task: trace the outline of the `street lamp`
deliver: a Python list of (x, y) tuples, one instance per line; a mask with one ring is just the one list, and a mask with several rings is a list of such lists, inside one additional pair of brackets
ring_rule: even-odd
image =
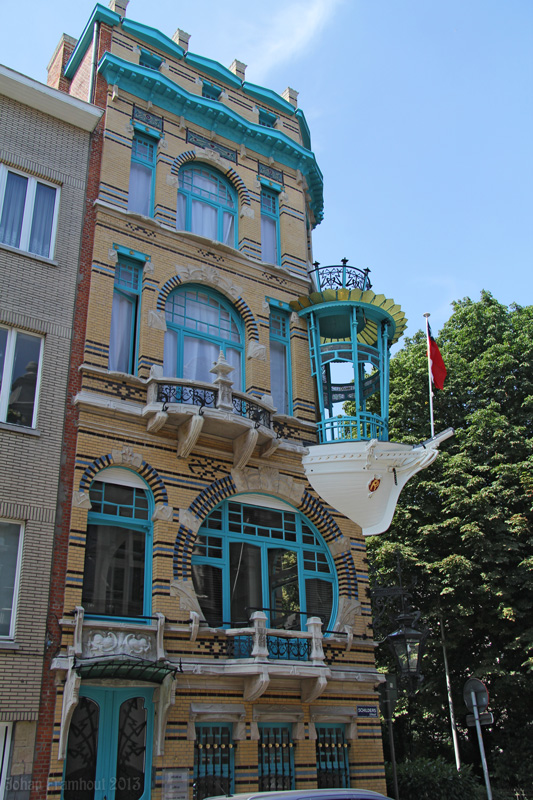
[(423, 677), (421, 671), (421, 661), (424, 647), (428, 634), (427, 630), (418, 630), (415, 626), (420, 617), (420, 611), (414, 610), (410, 611), (404, 611), (397, 616), (396, 622), (399, 626), (397, 630), (387, 635), (386, 639), (395, 657), (400, 677), (412, 681), (421, 681)]

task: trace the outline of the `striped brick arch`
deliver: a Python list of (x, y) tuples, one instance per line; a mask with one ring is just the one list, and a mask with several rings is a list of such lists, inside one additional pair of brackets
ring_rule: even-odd
[[(244, 321), (246, 335), (249, 340), (259, 341), (259, 331), (257, 323), (250, 308), (242, 297), (240, 297), (234, 300), (226, 295), (224, 295), (234, 306)], [(157, 301), (157, 310), (161, 312), (165, 312), (165, 307), (168, 297), (173, 290), (182, 285), (189, 282), (198, 283), (198, 280), (192, 280), (188, 278), (185, 282), (179, 274), (169, 279), (162, 287), (159, 293)], [(202, 282), (219, 292), (221, 287), (216, 284), (202, 280)]]
[[(230, 182), (237, 192), (241, 206), (251, 206), (251, 199), (247, 188), (244, 182), (237, 172), (232, 168), (225, 170), (220, 170), (216, 164), (215, 166)], [(189, 150), (178, 156), (174, 161), (171, 168), (171, 174), (177, 176), (181, 167), (185, 164), (192, 161), (202, 161), (195, 150)], [(210, 162), (204, 162), (211, 166)]]
[[(200, 527), (211, 512), (219, 503), (232, 497), (238, 492), (231, 474), (215, 481), (203, 490), (190, 505), (187, 511), (197, 519)], [(328, 544), (342, 537), (342, 532), (331, 515), (320, 501), (305, 491), (298, 510), (312, 522)], [(196, 538), (196, 531), (181, 523), (178, 530), (174, 547), (173, 563), (175, 579), (184, 581), (191, 580), (191, 557)], [(335, 557), (340, 594), (354, 598), (358, 597), (357, 577), (355, 565), (352, 553), (348, 551)]]
[(99, 472), (102, 470), (112, 466), (130, 469), (140, 475), (146, 482), (150, 488), (153, 494), (155, 504), (168, 505), (168, 496), (166, 488), (161, 478), (158, 473), (150, 464), (143, 460), (139, 466), (132, 464), (126, 463), (122, 457), (118, 462), (113, 459), (113, 452), (94, 460), (85, 470), (80, 480), (79, 488), (80, 492), (88, 492), (92, 481), (96, 479)]

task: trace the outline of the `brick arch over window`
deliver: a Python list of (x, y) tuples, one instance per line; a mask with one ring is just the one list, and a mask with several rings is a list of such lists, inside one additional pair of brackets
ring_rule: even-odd
[[(179, 527), (174, 548), (173, 563), (174, 579), (180, 581), (191, 581), (191, 556), (196, 539), (197, 531), (214, 508), (223, 501), (242, 494), (231, 475), (215, 481), (204, 489), (193, 501), (187, 510), (186, 515), (197, 523), (194, 528), (182, 523)], [(329, 546), (344, 539), (341, 530), (323, 503), (305, 490), (297, 509), (313, 523)], [(353, 555), (349, 550), (333, 555), (339, 583), (339, 594), (353, 598), (358, 598), (357, 576)]]
[(165, 307), (168, 297), (173, 290), (182, 285), (190, 282), (207, 285), (224, 295), (233, 305), (242, 318), (245, 326), (246, 336), (249, 341), (259, 341), (259, 332), (258, 325), (250, 308), (242, 297), (233, 298), (229, 293), (224, 291), (224, 283), (209, 279), (209, 273), (206, 271), (194, 272), (189, 276), (182, 278), (179, 274), (171, 278), (164, 284), (159, 293), (157, 301), (157, 310), (161, 312), (165, 312)]
[[(251, 206), (251, 199), (247, 188), (243, 180), (233, 168), (228, 168), (227, 170), (221, 169), (217, 163), (215, 166), (227, 179), (230, 182), (237, 192), (241, 206)], [(194, 161), (202, 161), (194, 150), (189, 150), (178, 156), (174, 161), (171, 168), (171, 174), (177, 176), (181, 167), (185, 164)], [(212, 166), (210, 162), (207, 163)]]
[(124, 457), (124, 451), (114, 451), (96, 459), (86, 468), (80, 480), (79, 491), (83, 493), (88, 492), (92, 482), (100, 471), (110, 467), (120, 467), (130, 469), (136, 472), (146, 481), (152, 492), (155, 504), (162, 504), (168, 507), (168, 494), (163, 481), (156, 470), (151, 465), (136, 454), (131, 454), (132, 458)]

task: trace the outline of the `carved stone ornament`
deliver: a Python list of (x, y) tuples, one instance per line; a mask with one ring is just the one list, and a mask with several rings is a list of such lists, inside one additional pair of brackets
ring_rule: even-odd
[(344, 629), (344, 626), (348, 626), (354, 628), (356, 624), (356, 619), (361, 616), (361, 604), (358, 600), (348, 597), (340, 596), (339, 601), (337, 617), (334, 628), (335, 631)]
[(178, 177), (179, 176), (168, 173), (166, 177), (166, 184), (173, 188), (178, 188), (179, 182)]
[(84, 492), (73, 492), (73, 507), (89, 510), (92, 508), (90, 500), (89, 495)]
[(255, 340), (251, 340), (248, 345), (247, 352), (247, 358), (250, 359), (255, 358), (261, 361), (266, 361), (266, 346), (262, 344)]
[(351, 544), (349, 539), (343, 536), (335, 540), (329, 544), (329, 548), (333, 556), (336, 556), (343, 553), (349, 552), (351, 548)]
[(185, 527), (189, 529), (194, 533), (197, 533), (199, 529), (201, 524), (201, 520), (195, 515), (187, 509), (179, 508), (179, 523)]
[(231, 474), (237, 488), (237, 493), (252, 492), (260, 492), (276, 496), (298, 507), (301, 502), (306, 484), (298, 482), (289, 476), (283, 475), (277, 470), (271, 467), (264, 466), (257, 469), (248, 468), (232, 470)]
[(114, 264), (118, 261), (118, 251), (113, 248), (108, 249), (108, 254), (110, 262)]
[(148, 313), (148, 326), (157, 330), (166, 331), (167, 328), (165, 316), (164, 312), (150, 309)]
[(146, 260), (144, 264), (143, 270), (143, 274), (149, 276), (154, 274), (155, 270), (154, 266), (151, 260)]
[(180, 610), (193, 611), (199, 615), (202, 621), (206, 620), (200, 607), (195, 590), (191, 581), (174, 580), (170, 586), (170, 592), (171, 596), (178, 597), (180, 605)]
[(182, 266), (177, 265), (175, 269), (183, 282), (191, 281), (205, 284), (218, 289), (234, 300), (238, 300), (242, 293), (242, 287), (240, 287), (219, 273), (215, 268), (206, 265)]
[(173, 507), (166, 505), (162, 503), (155, 504), (154, 512), (152, 516), (152, 521), (160, 520), (168, 522), (171, 522), (173, 518)]
[(115, 632), (110, 630), (100, 630), (89, 630), (84, 650), (88, 657), (92, 658), (113, 655), (128, 655), (146, 658), (153, 649), (154, 642), (152, 636), (125, 632), (121, 630)]
[(174, 674), (170, 673), (164, 679), (162, 683), (154, 692), (155, 717), (154, 722), (154, 752), (156, 756), (164, 755), (164, 746), (166, 727), (170, 710), (175, 701), (176, 678)]
[(66, 753), (67, 743), (70, 724), (73, 714), (79, 700), (79, 690), (81, 683), (81, 677), (77, 674), (73, 668), (73, 659), (70, 659), (70, 667), (67, 674), (67, 678), (64, 687), (63, 694), (60, 735), (58, 755), (58, 760), (64, 760)]
[(253, 208), (249, 205), (242, 205), (240, 212), (240, 217), (244, 217), (252, 219), (256, 218), (255, 217), (255, 212)]
[(239, 436), (233, 441), (234, 468), (241, 469), (246, 466), (252, 455), (259, 436), (258, 431), (254, 429), (250, 429)]
[(132, 447), (126, 445), (120, 450), (112, 450), (111, 453), (114, 464), (119, 465), (123, 464), (131, 467), (138, 468), (142, 465), (142, 455), (134, 452)]

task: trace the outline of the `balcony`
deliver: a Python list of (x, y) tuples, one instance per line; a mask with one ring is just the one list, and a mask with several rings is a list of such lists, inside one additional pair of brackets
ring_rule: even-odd
[(226, 652), (230, 658), (252, 658), (256, 661), (272, 660), (290, 660), (305, 661), (324, 666), (324, 655), (322, 645), (322, 621), (317, 617), (310, 617), (307, 623), (307, 631), (272, 629), (266, 627), (267, 618), (264, 612), (257, 611), (252, 614), (250, 619), (251, 627), (226, 629), (225, 632), (227, 637)]
[(364, 291), (371, 289), (372, 285), (369, 279), (369, 269), (363, 270), (347, 265), (349, 259), (341, 259), (341, 265), (332, 265), (320, 267), (319, 262), (314, 262), (312, 270), (309, 270), (309, 276), (317, 291), (346, 289), (348, 290), (357, 289)]

